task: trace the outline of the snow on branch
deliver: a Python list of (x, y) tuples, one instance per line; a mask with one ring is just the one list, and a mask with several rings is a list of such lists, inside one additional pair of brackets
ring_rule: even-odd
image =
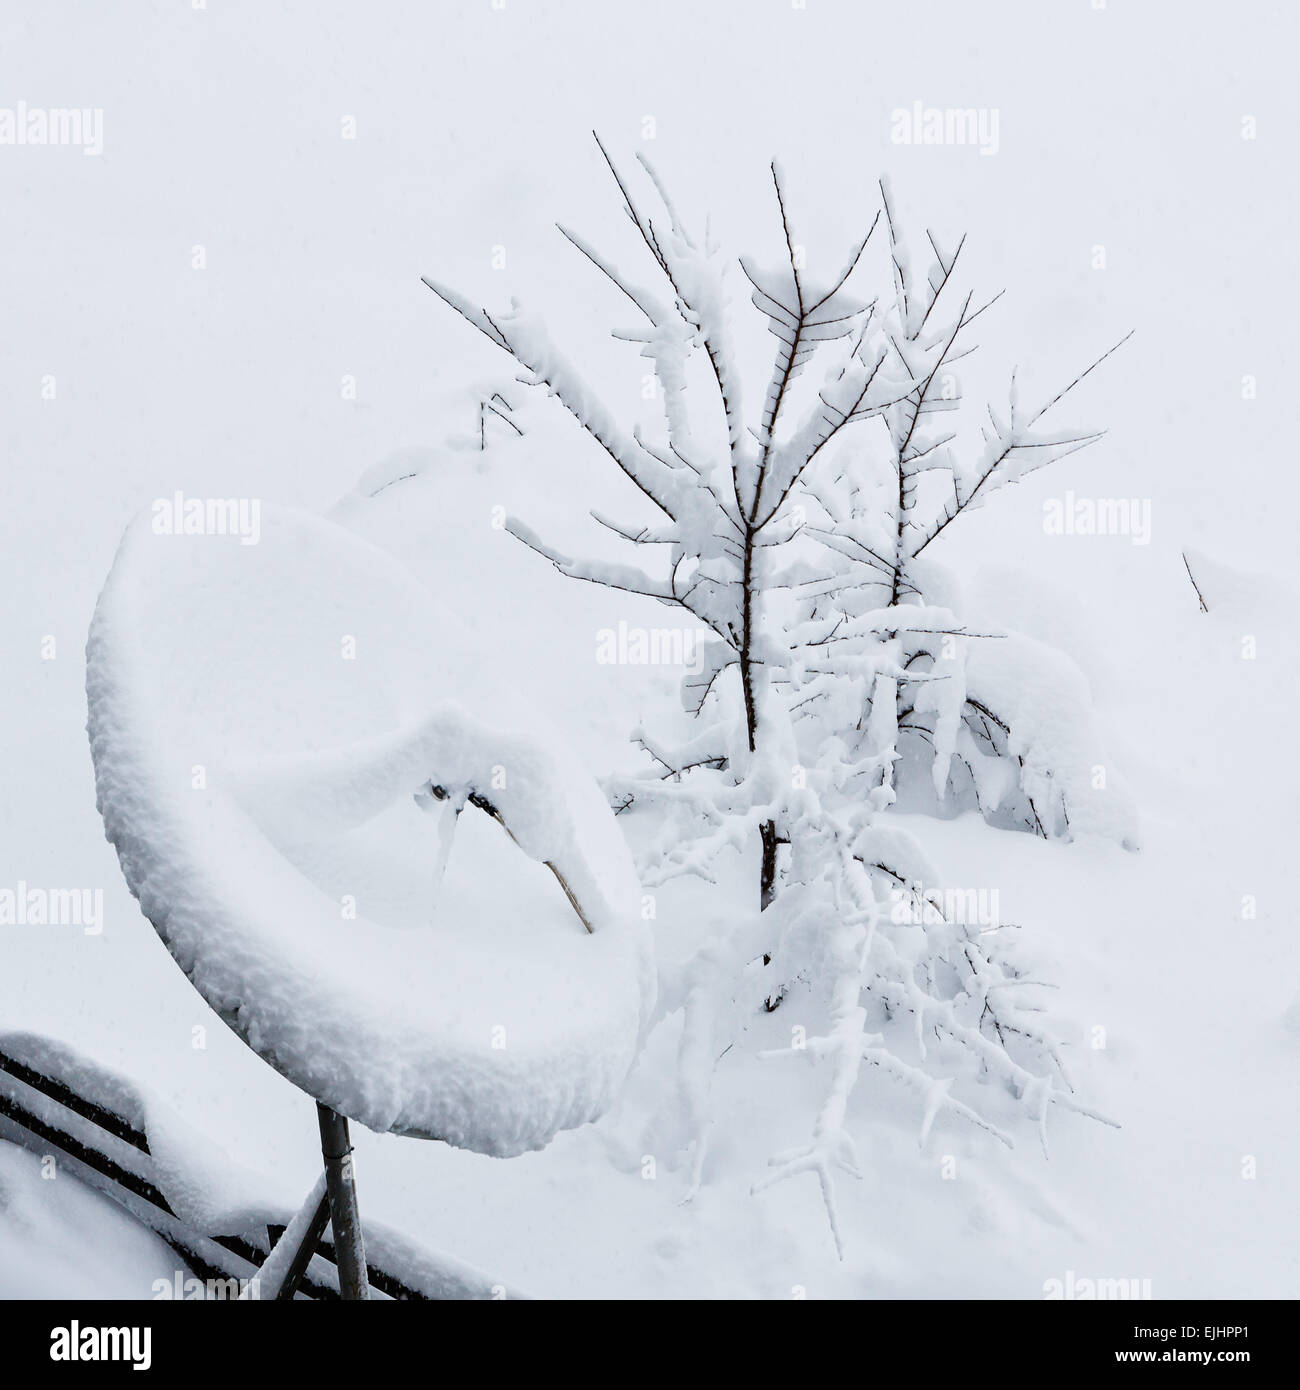
[[(758, 870), (751, 897), (721, 904), (724, 924), (674, 976), (665, 1007), (684, 1011), (677, 1116), (692, 1150), (690, 1192), (701, 1179), (713, 1069), (761, 1012), (806, 1002), (822, 1031), (780, 1054), (812, 1062), (823, 1087), (808, 1144), (778, 1156), (755, 1191), (803, 1173), (817, 1177), (838, 1252), (847, 1241), (833, 1186), (838, 1173), (857, 1174), (850, 1106), (865, 1071), (892, 1078), (918, 1098), (920, 1143), (948, 1116), (1012, 1143), (1003, 1092), (1042, 1135), (1050, 1105), (1088, 1111), (1072, 1096), (1061, 1046), (1037, 1001), (1045, 983), (1016, 968), (1012, 944), (944, 914), (918, 882), (935, 882), (916, 839), (890, 816), (902, 780), (921, 768), (935, 801), (972, 793), (980, 812), (1052, 837), (1082, 826), (1131, 842), (1131, 813), (1120, 793), (1098, 800), (1081, 776), (1096, 754), (1080, 675), (1044, 648), (961, 620), (956, 587), (924, 552), (955, 518), (1032, 471), (1100, 440), (1101, 431), (1044, 429), (1041, 421), (1126, 340), (1116, 344), (1028, 417), (1019, 408), (1015, 373), (1006, 410), (991, 410), (967, 453), (957, 366), (975, 350), (969, 330), (994, 303), (964, 286), (966, 235), (949, 244), (926, 230), (924, 270), (914, 264), (890, 184), (880, 181), (881, 210), (830, 279), (814, 278), (795, 239), (782, 170), (770, 165), (784, 256), (774, 269), (693, 236), (658, 175), (643, 157), (635, 189), (597, 136), (596, 145), (652, 270), (649, 288), (564, 224), (559, 231), (636, 320), (612, 333), (650, 362), (662, 397), (662, 435), (613, 418), (536, 322), (516, 308), (495, 317), (432, 280), (424, 283), (549, 390), (659, 511), (630, 523), (588, 508), (595, 524), (647, 559), (641, 565), (570, 556), (513, 518), (507, 529), (566, 576), (681, 607), (709, 628), (669, 736), (634, 731), (643, 768), (604, 780), (608, 799), (636, 825), (643, 885), (691, 874), (721, 893), (720, 856), (746, 855)], [(776, 340), (757, 425), (746, 430), (729, 282), (734, 267), (748, 284), (754, 332)], [(866, 274), (868, 245), (882, 220), (888, 236), (888, 283), (868, 294), (849, 288)], [(800, 384), (816, 363), (821, 380)]]
[(917, 557), (959, 514), (983, 503), (991, 493), (1102, 439), (1106, 431), (1064, 431), (1056, 433), (1031, 432), (1039, 420), (1096, 368), (1130, 339), (1133, 329), (1056, 394), (1026, 422), (1017, 421), (1018, 393), (1013, 372), (1007, 415), (1001, 416), (988, 407), (989, 426), (983, 430), (984, 449), (971, 474), (965, 478), (958, 472), (953, 473), (951, 501), (911, 549), (911, 558)]

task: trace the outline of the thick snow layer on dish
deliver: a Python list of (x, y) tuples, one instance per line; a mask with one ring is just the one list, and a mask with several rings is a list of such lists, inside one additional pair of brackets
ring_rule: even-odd
[[(98, 605), (88, 645), (89, 726), (100, 810), (129, 885), (172, 954), (210, 1005), (264, 1058), (305, 1091), (373, 1129), (428, 1136), (500, 1156), (536, 1147), (607, 1108), (629, 1068), (654, 985), (632, 861), (600, 792), (526, 713), (511, 708), (502, 659), (448, 670), (439, 659), (439, 633), (454, 621), (397, 562), (329, 521), (264, 507), (258, 543), (244, 546), (237, 537), (155, 535), (146, 515), (129, 527)], [(428, 784), (487, 799), (517, 843), (476, 807), (463, 810), (443, 884), (435, 881), (451, 816), (430, 817), (415, 797)]]

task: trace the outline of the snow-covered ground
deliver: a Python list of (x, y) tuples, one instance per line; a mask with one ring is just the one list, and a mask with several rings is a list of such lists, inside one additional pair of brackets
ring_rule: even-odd
[(53, 1169), (36, 1154), (0, 1140), (0, 1299), (150, 1298), (157, 1280), (173, 1281), (177, 1262), (171, 1250), (114, 1202)]
[[(139, 1084), (175, 1175), (204, 1173), (210, 1204), (299, 1206), (320, 1166), (313, 1107), (210, 1013), (137, 909), (96, 812), (86, 726), (84, 638), (126, 523), (157, 497), (249, 497), (335, 515), (399, 559), (474, 630), (473, 659), (559, 727), (593, 774), (631, 766), (626, 732), (676, 700), (677, 672), (597, 661), (597, 632), (665, 620), (653, 603), (567, 580), (493, 522), (502, 507), (559, 544), (588, 544), (591, 506), (617, 512), (629, 489), (553, 402), (525, 397), (506, 360), (419, 284), (426, 273), (498, 308), (516, 293), (546, 316), (614, 408), (638, 412), (643, 361), (601, 337), (618, 300), (552, 227), (558, 219), (631, 261), (636, 250), (588, 131), (595, 125), (618, 157), (647, 151), (684, 209), (732, 248), (778, 258), (767, 160), (778, 154), (811, 256), (833, 259), (869, 225), (883, 171), (912, 219), (969, 239), (970, 273), (1004, 300), (987, 316), (980, 357), (1020, 367), (1026, 392), (1052, 390), (1131, 327), (1135, 338), (1078, 392), (1081, 419), (1111, 433), (954, 526), (942, 561), (962, 577), (968, 621), (1005, 625), (1068, 652), (1085, 672), (1109, 760), (1139, 809), (1140, 850), (1083, 838), (1065, 844), (989, 828), (979, 817), (899, 816), (954, 883), (993, 885), (1038, 974), (1055, 983), (1078, 1093), (1120, 1128), (1057, 1112), (1046, 1159), (1030, 1131), (1011, 1150), (944, 1116), (920, 1148), (921, 1102), (880, 1075), (864, 1076), (849, 1109), (864, 1178), (837, 1185), (847, 1253), (838, 1261), (812, 1176), (750, 1195), (771, 1154), (805, 1142), (820, 1098), (805, 1069), (754, 1055), (788, 1045), (800, 998), (758, 1018), (717, 1069), (709, 1156), (694, 1199), (668, 1118), (680, 1014), (655, 1029), (610, 1115), (510, 1160), (355, 1130), (362, 1212), (535, 1295), (609, 1297), (1042, 1297), (1045, 1281), (1076, 1276), (1149, 1279), (1155, 1297), (1298, 1295), (1300, 955), (1287, 884), (1299, 767), (1288, 718), (1299, 676), (1292, 367), (1295, 88), (1273, 6), (1000, 3), (864, 7), (845, 0), (641, 6), (569, 0), (367, 7), (340, 3), (170, 5), (125, 10), (32, 8), (0, 18), (5, 105), (102, 107), (104, 150), (0, 146), (7, 332), (0, 336), (4, 683), (0, 885), (103, 889), (103, 930), (0, 923), (0, 1029), (44, 1031)], [(0, 1292), (143, 1295), (171, 1254), (72, 1181), (42, 1182), (35, 1157), (0, 1145)], [(998, 150), (891, 143), (891, 113), (917, 104), (998, 111)], [(660, 889), (655, 930), (661, 964), (682, 961), (716, 925), (732, 882)], [(1048, 535), (1043, 504), (1078, 497), (1150, 501), (1151, 537)], [(497, 389), (512, 399), (526, 435), (496, 425), (479, 453), (477, 401)], [(399, 477), (370, 504), (348, 495), (372, 466), (371, 485)], [(436, 631), (451, 669), (470, 653)], [(771, 353), (757, 315), (749, 354)], [(1211, 609), (1200, 612), (1183, 551)]]

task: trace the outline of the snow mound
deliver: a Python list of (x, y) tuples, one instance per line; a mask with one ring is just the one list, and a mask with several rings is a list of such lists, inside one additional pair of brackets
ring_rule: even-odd
[(52, 1182), (39, 1156), (0, 1139), (0, 1282), (0, 1299), (145, 1299), (152, 1296), (157, 1280), (170, 1285), (180, 1262), (163, 1240), (137, 1223), (112, 1201), (63, 1172)]
[(1286, 587), (1270, 577), (1227, 564), (1201, 551), (1189, 548), (1183, 552), (1183, 560), (1187, 575), (1194, 587), (1197, 598), (1207, 611), (1218, 612), (1227, 611), (1232, 612), (1270, 607), (1279, 599), (1286, 604), (1289, 600)]
[(367, 503), (384, 493), (390, 488), (433, 472), (449, 462), (447, 451), (423, 446), (409, 446), (392, 451), (363, 471), (354, 487), (330, 509), (329, 516), (340, 524), (347, 525), (356, 517), (365, 514)]
[[(1000, 640), (974, 643), (966, 671), (966, 697), (980, 710), (987, 710), (1007, 729), (1007, 751), (1020, 762), (1020, 779), (1050, 834), (1093, 835), (1136, 849), (1139, 838), (1139, 820), (1133, 801), (1106, 760), (1093, 716), (1087, 681), (1077, 665), (1064, 653), (1019, 634), (1008, 634)], [(1004, 770), (971, 760), (983, 805), (996, 807), (1011, 790), (996, 779), (1008, 776)]]
[(145, 515), (128, 527), (95, 612), (88, 643), (87, 696), (98, 805), (129, 887), (175, 959), (212, 1008), (263, 1058), (307, 1093), (373, 1129), (433, 1138), (500, 1157), (543, 1146), (558, 1132), (594, 1119), (611, 1103), (630, 1067), (653, 999), (653, 963), (631, 856), (601, 792), (539, 720), (512, 706), (503, 656), (481, 642), (482, 660), (446, 670), (439, 634), (457, 628), (457, 652), (473, 639), (398, 562), (352, 533), (321, 518), (264, 506), (256, 545), (228, 535), (156, 535)]

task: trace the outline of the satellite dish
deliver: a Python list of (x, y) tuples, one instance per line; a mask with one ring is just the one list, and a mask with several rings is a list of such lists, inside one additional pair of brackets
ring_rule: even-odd
[(256, 526), (221, 525), (220, 503), (181, 519), (156, 509), (128, 527), (95, 611), (88, 643), (89, 730), (99, 807), (129, 887), (177, 963), (210, 1006), (264, 1060), (320, 1104), (327, 1166), (346, 1160), (348, 1117), (374, 1130), (434, 1139), (499, 1157), (520, 1154), (600, 1115), (614, 1099), (633, 1061), (654, 993), (653, 958), (630, 853), (601, 791), (554, 736), (511, 700), (509, 656), (494, 652), (386, 553), (329, 520), (256, 503)]

